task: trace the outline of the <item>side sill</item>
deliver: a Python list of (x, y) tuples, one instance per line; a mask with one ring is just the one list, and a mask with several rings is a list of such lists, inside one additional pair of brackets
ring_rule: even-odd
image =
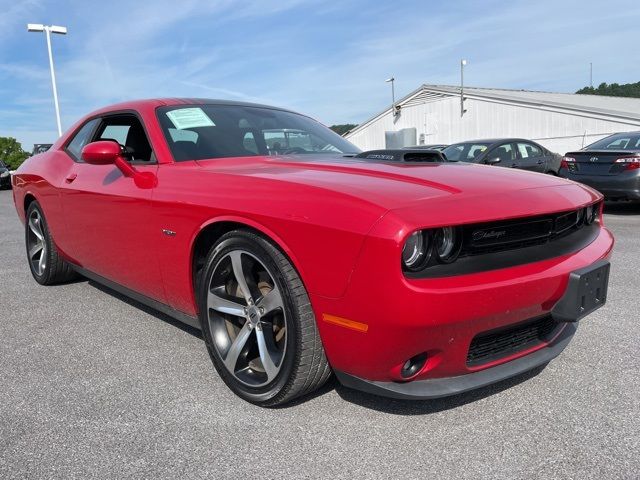
[(196, 329), (201, 330), (200, 322), (198, 318), (176, 310), (168, 305), (150, 298), (137, 292), (76, 265), (71, 264), (72, 268), (81, 275), (87, 278), (103, 285), (110, 289), (115, 291), (136, 301), (173, 318)]

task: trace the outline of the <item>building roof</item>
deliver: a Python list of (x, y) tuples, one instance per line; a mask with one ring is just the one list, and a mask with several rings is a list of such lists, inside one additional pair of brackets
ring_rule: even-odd
[[(519, 104), (528, 106), (568, 110), (583, 114), (590, 114), (596, 116), (615, 117), (629, 120), (640, 121), (640, 98), (635, 98), (594, 95), (507, 89), (470, 87), (464, 87), (464, 97), (490, 101), (494, 101)], [(435, 100), (447, 97), (460, 95), (460, 86), (424, 84), (395, 103), (399, 105), (408, 106)], [(356, 132), (376, 119), (390, 111), (390, 107), (372, 117), (353, 129), (350, 133)]]

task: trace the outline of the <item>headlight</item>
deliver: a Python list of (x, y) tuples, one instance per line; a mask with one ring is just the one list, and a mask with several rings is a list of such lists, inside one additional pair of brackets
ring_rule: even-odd
[(461, 243), (461, 237), (458, 232), (458, 230), (453, 227), (444, 227), (436, 230), (434, 241), (434, 250), (439, 261), (443, 263), (450, 263), (455, 261), (460, 251)]
[(411, 271), (419, 270), (429, 258), (430, 250), (429, 234), (420, 230), (410, 235), (406, 241), (402, 253), (402, 261), (405, 268)]
[(593, 221), (594, 220), (593, 216), (594, 206), (590, 205), (585, 208), (584, 217), (585, 224), (590, 225)]
[(589, 225), (598, 219), (600, 204), (599, 204), (594, 204), (587, 206), (584, 210), (584, 218), (585, 224)]
[(0, 177), (4, 178), (9, 176), (10, 175), (9, 171), (5, 171), (1, 173), (0, 172)]

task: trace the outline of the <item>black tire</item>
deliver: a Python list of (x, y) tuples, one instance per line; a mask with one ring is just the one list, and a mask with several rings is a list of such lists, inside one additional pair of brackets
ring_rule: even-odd
[[(25, 234), (25, 242), (27, 253), (28, 264), (31, 272), (35, 280), (42, 285), (51, 285), (68, 282), (77, 277), (76, 273), (71, 267), (69, 263), (63, 260), (60, 256), (53, 240), (43, 212), (37, 200), (30, 203), (26, 213)], [(44, 266), (40, 272), (35, 266), (30, 251), (35, 235), (29, 224), (31, 218), (37, 215), (39, 218), (39, 222), (44, 246), (42, 253), (44, 256)]]
[[(249, 231), (237, 230), (226, 234), (211, 248), (197, 283), (200, 317), (205, 342), (214, 366), (222, 379), (235, 394), (252, 403), (265, 407), (279, 406), (315, 390), (324, 384), (331, 375), (331, 370), (326, 358), (310, 301), (305, 288), (295, 269), (286, 257), (268, 240)], [(230, 272), (230, 264), (225, 270), (221, 265), (235, 254), (248, 256), (250, 261), (257, 259), (257, 265), (264, 266), (269, 277), (277, 287), (282, 307), (276, 313), (285, 319), (280, 321), (286, 326), (285, 345), (276, 375), (271, 379), (264, 368), (266, 384), (257, 386), (248, 385), (237, 378), (237, 373), (228, 368), (222, 355), (213, 339), (220, 343), (220, 330), (215, 321), (220, 322), (221, 314), (210, 308), (209, 296), (213, 291), (214, 278), (221, 278), (220, 269)], [(243, 330), (250, 322), (249, 315), (244, 320), (239, 316), (235, 316)], [(251, 350), (246, 346), (243, 358), (248, 358)], [(228, 343), (226, 355), (228, 358), (232, 343)], [(256, 331), (247, 333), (247, 337), (258, 335)], [(265, 332), (268, 327), (253, 327)], [(242, 305), (253, 305), (249, 299)], [(252, 373), (251, 367), (247, 364), (246, 371)], [(224, 284), (228, 286), (229, 280), (223, 280)], [(254, 307), (261, 305), (257, 300)], [(240, 286), (234, 285), (237, 292)], [(216, 327), (218, 334), (212, 332)], [(272, 326), (272, 335), (276, 328)], [(247, 346), (251, 340), (245, 340)]]

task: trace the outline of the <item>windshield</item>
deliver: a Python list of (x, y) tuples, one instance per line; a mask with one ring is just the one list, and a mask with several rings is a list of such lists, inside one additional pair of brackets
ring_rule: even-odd
[(483, 153), (484, 153), (491, 144), (490, 142), (471, 142), (467, 143), (460, 143), (451, 145), (443, 150), (441, 151), (449, 161), (456, 161), (473, 162)]
[(635, 132), (633, 133), (626, 133), (613, 135), (598, 141), (586, 147), (585, 150), (640, 150), (640, 132)]
[(158, 119), (176, 161), (264, 155), (319, 154), (358, 154), (360, 150), (340, 136), (321, 124), (305, 116), (275, 109), (248, 106), (230, 105), (202, 105), (163, 107), (158, 109)]

